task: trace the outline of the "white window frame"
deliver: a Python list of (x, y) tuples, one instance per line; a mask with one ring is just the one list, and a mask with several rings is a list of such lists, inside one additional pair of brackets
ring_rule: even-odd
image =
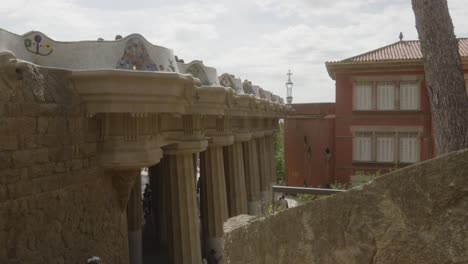
[[(403, 81), (405, 82), (400, 82), (400, 99), (399, 97), (400, 103), (400, 110), (419, 110), (420, 108), (420, 86), (419, 82), (415, 81)], [(411, 91), (410, 90), (411, 88), (415, 90)]]
[[(350, 128), (353, 135), (352, 142), (352, 156), (353, 162), (360, 163), (398, 163), (409, 164), (419, 162), (421, 158), (421, 145), (420, 134), (423, 130), (423, 128), (419, 126), (411, 127), (398, 127), (376, 126), (355, 126)], [(403, 145), (408, 142), (407, 138), (411, 138), (412, 145)], [(367, 139), (366, 144), (362, 143), (362, 137)], [(386, 143), (383, 138), (389, 138)], [(363, 147), (365, 147), (366, 151), (363, 151)], [(383, 145), (386, 149), (382, 149)], [(402, 151), (408, 151), (405, 153)]]
[(368, 111), (373, 110), (372, 107), (372, 100), (373, 102), (372, 95), (372, 89), (373, 85), (372, 82), (366, 82), (362, 81), (364, 82), (355, 82), (353, 86), (353, 110), (362, 111)]
[(402, 163), (415, 163), (420, 161), (420, 141), (418, 135), (415, 133), (400, 133), (399, 136), (399, 142), (398, 146), (399, 150), (399, 162)]
[(370, 133), (357, 133), (353, 138), (353, 161), (362, 162), (371, 162), (372, 160), (372, 134)]
[(396, 109), (395, 105), (396, 83), (393, 81), (385, 81), (381, 82), (377, 82), (377, 98), (376, 96), (377, 103), (376, 101), (377, 110), (382, 111), (390, 110), (394, 110)]
[(395, 162), (395, 132), (391, 132), (389, 133), (376, 133), (376, 162), (381, 163), (391, 163)]

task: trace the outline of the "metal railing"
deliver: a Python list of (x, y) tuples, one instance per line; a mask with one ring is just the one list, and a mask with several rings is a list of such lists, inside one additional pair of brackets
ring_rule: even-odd
[(347, 190), (334, 189), (314, 188), (300, 187), (278, 186), (272, 186), (272, 206), (273, 214), (275, 211), (275, 193), (292, 194), (299, 194), (320, 195), (330, 195), (342, 192), (346, 192)]

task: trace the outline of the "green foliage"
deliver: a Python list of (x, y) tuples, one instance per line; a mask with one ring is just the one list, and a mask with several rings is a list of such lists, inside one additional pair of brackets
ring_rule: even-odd
[(279, 125), (279, 131), (276, 136), (274, 148), (275, 148), (276, 174), (277, 172), (277, 182), (280, 186), (281, 185), (285, 184), (285, 178), (284, 157), (284, 122), (280, 122)]
[(352, 184), (348, 183), (344, 183), (337, 182), (330, 184), (330, 189), (347, 190), (353, 187)]
[(372, 173), (361, 171), (356, 172), (354, 176), (353, 177), (354, 179), (350, 185), (350, 187), (354, 187), (363, 185), (368, 183), (381, 176), (382, 174), (380, 170), (378, 170), (374, 173)]
[(304, 194), (298, 194), (296, 197), (296, 201), (297, 201), (299, 205), (302, 204), (303, 204), (316, 199), (320, 197), (321, 196), (316, 195)]

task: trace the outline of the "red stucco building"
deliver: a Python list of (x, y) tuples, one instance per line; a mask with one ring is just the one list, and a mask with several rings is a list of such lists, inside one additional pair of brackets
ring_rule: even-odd
[[(380, 171), (384, 173), (389, 170), (432, 158), (435, 153), (428, 94), (425, 84), (422, 57), (418, 41), (400, 41), (390, 45), (340, 61), (325, 63), (330, 76), (336, 83), (336, 103), (302, 104), (292, 104), (296, 112), (285, 120), (285, 169), (287, 184), (293, 186), (325, 186), (336, 181), (341, 182), (348, 182), (358, 175)], [(468, 79), (468, 39), (459, 39), (459, 47), (466, 79)]]

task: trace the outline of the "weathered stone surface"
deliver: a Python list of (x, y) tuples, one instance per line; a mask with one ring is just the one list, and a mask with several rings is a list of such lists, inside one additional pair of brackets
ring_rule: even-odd
[(376, 179), (373, 183), (347, 192), (316, 200), (303, 206), (283, 211), (273, 216), (252, 221), (248, 218), (242, 226), (225, 234), (225, 258), (226, 263), (347, 263), (393, 263), (468, 263), (468, 150), (464, 150), (398, 170)]
[(0, 149), (5, 150), (16, 150), (18, 147), (17, 139), (16, 136), (0, 136)]
[[(77, 115), (81, 108), (78, 101), (69, 98), (73, 93), (64, 82), (56, 83), (55, 87), (44, 86), (44, 100), (52, 103), (37, 102), (30, 89), (35, 89), (33, 78), (28, 88), (20, 81), (14, 91), (22, 96), (15, 97), (1, 93), (8, 88), (0, 77), (0, 262), (13, 264), (22, 263), (83, 263), (93, 255), (98, 255), (107, 263), (128, 264), (127, 227), (126, 213), (122, 213), (112, 181), (112, 176), (103, 172), (97, 165), (96, 141), (90, 142), (84, 147), (85, 132), (82, 124), (87, 118), (83, 115)], [(54, 73), (50, 71), (46, 78), (51, 78)], [(83, 146), (71, 145), (83, 141)], [(3, 100), (15, 100), (5, 104)], [(89, 129), (88, 134), (93, 135), (94, 131)], [(66, 124), (74, 124), (71, 128)]]

